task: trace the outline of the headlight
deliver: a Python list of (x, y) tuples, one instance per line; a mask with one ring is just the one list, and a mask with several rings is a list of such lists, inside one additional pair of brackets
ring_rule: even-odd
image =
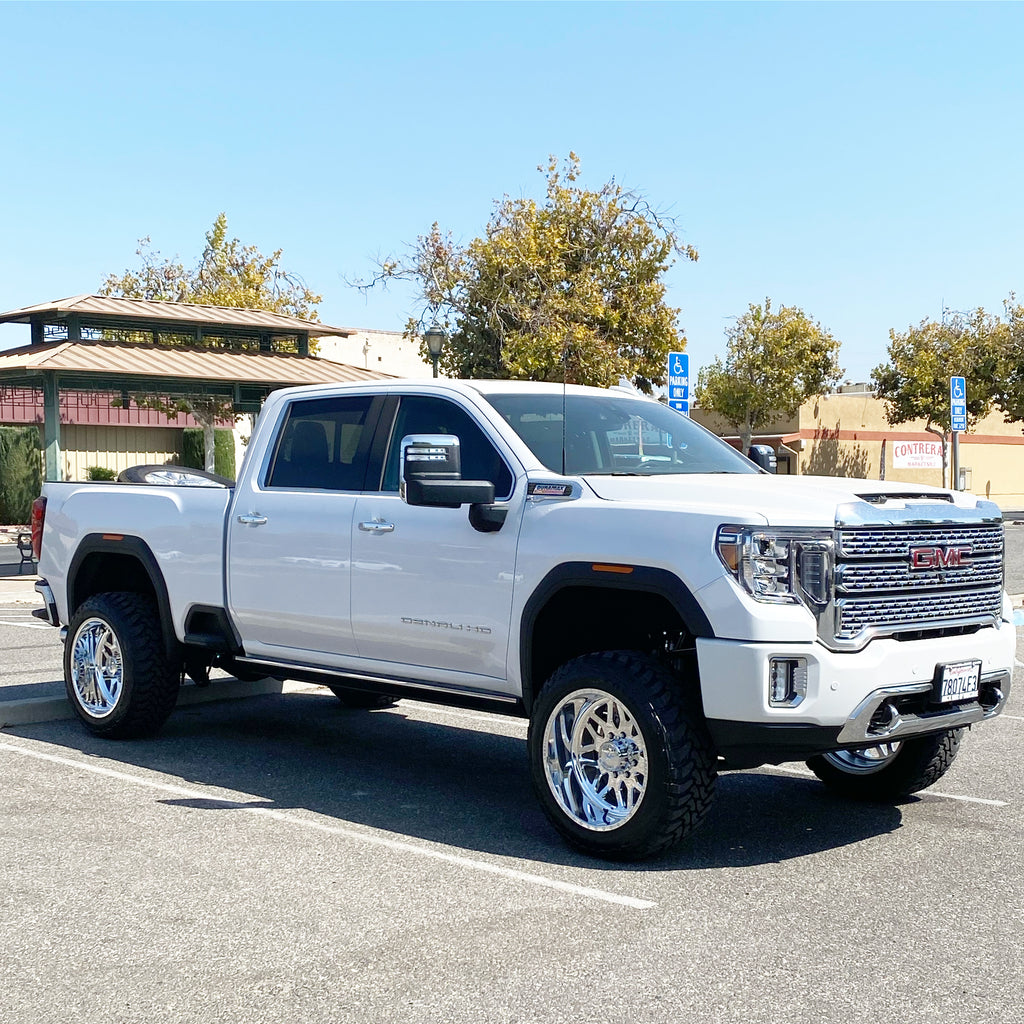
[(724, 525), (718, 529), (716, 545), (719, 558), (743, 588), (757, 600), (766, 603), (802, 603), (814, 606), (826, 605), (831, 598), (832, 586), (833, 543), (831, 531), (790, 528), (769, 528)]

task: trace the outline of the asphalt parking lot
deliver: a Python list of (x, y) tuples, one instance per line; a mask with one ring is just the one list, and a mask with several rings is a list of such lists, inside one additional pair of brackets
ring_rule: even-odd
[[(1014, 689), (1005, 715), (967, 735), (955, 765), (935, 788), (894, 808), (851, 804), (833, 798), (798, 764), (721, 776), (714, 808), (702, 831), (669, 856), (634, 867), (591, 862), (566, 849), (552, 832), (530, 792), (521, 721), (406, 701), (387, 711), (349, 712), (321, 687), (291, 686), (290, 692), (179, 707), (156, 739), (123, 743), (92, 739), (74, 721), (54, 720), (0, 729), (2, 975), (0, 1017), (6, 1024), (49, 1022), (339, 1021), (568, 1022), (619, 1019), (652, 1022), (1024, 1022), (1024, 982), (1019, 968), (1024, 900), (1019, 854), (1024, 836), (1024, 704), (1019, 641)], [(60, 700), (61, 650), (55, 631), (31, 617), (29, 603), (0, 606), (0, 699)], [(1008, 586), (1024, 592), (1024, 527), (1007, 527)]]

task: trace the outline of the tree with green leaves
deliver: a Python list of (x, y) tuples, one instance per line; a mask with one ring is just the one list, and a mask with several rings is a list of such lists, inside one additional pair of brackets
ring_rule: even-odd
[[(243, 244), (238, 238), (227, 238), (227, 216), (222, 211), (205, 237), (206, 243), (198, 262), (188, 268), (177, 258), (164, 258), (152, 248), (150, 238), (141, 239), (136, 253), (142, 264), (137, 270), (126, 269), (122, 275), (110, 274), (103, 283), (98, 294), (129, 298), (193, 303), (236, 308), (257, 309), (315, 321), (321, 296), (308, 289), (302, 280), (281, 267), (281, 248), (265, 257), (256, 246)], [(199, 394), (171, 397), (152, 394), (133, 395), (139, 405), (158, 410), (174, 419), (180, 412), (190, 413), (203, 428), (206, 470), (213, 471), (215, 460), (215, 425), (233, 416), (230, 401), (214, 396)]]
[(966, 411), (969, 429), (990, 410), (995, 394), (1004, 328), (999, 319), (979, 308), (970, 313), (945, 312), (940, 322), (928, 319), (902, 333), (891, 330), (888, 349), (889, 363), (876, 366), (871, 375), (879, 398), (885, 402), (887, 420), (891, 425), (918, 419), (925, 421), (925, 429), (940, 439), (943, 446), (943, 483), (947, 461), (947, 437), (951, 428), (950, 376), (965, 376), (967, 395)]
[(496, 206), (482, 236), (461, 247), (435, 223), (428, 235), (421, 236), (404, 259), (385, 259), (366, 288), (396, 280), (412, 281), (420, 288), (421, 311), (407, 323), (406, 336), (420, 336), (425, 323), (442, 322), (451, 338), (441, 358), (442, 369), (451, 376), (524, 379), (606, 385), (627, 377), (645, 392), (664, 382), (667, 353), (686, 347), (677, 321), (679, 310), (666, 305), (664, 275), (677, 256), (696, 261), (697, 251), (679, 240), (673, 219), (657, 212), (640, 194), (611, 181), (595, 191), (579, 186), (580, 161), (572, 152), (559, 170), (555, 157), (538, 169), (547, 177), (544, 200), (503, 198)]
[(1007, 422), (1024, 421), (1024, 305), (1018, 302), (1015, 295), (1011, 294), (1004, 303), (1005, 320), (1001, 321), (993, 337), (996, 354), (996, 369), (993, 374), (992, 389), (994, 402), (1004, 414)]
[(769, 297), (761, 304), (750, 304), (746, 313), (736, 319), (726, 333), (728, 344), (725, 360), (716, 357), (714, 363), (701, 369), (695, 393), (697, 403), (722, 415), (739, 433), (742, 452), (747, 452), (754, 434), (780, 415), (793, 415), (805, 400), (828, 391), (841, 379), (842, 371), (838, 363), (839, 342), (799, 307), (785, 305), (774, 308)]

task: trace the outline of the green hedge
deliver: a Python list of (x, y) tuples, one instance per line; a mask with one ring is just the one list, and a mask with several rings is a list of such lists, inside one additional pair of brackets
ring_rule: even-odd
[[(215, 473), (234, 480), (236, 474), (234, 436), (230, 429), (215, 429)], [(185, 428), (183, 432), (182, 447), (182, 466), (198, 469), (205, 469), (205, 446), (202, 428)]]
[(0, 427), (0, 525), (26, 525), (30, 522), (31, 504), (40, 493), (42, 485), (42, 466), (39, 428), (30, 427)]

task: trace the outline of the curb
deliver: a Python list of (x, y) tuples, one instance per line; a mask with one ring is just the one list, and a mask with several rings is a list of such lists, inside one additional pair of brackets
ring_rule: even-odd
[[(207, 687), (186, 686), (182, 688), (175, 708), (217, 701), (238, 699), (271, 694), (315, 692), (321, 688), (311, 684), (283, 682), (269, 677), (252, 683), (231, 679), (213, 683)], [(44, 697), (18, 700), (6, 702), (0, 701), (0, 728), (75, 719), (76, 715), (66, 697), (51, 698)]]

